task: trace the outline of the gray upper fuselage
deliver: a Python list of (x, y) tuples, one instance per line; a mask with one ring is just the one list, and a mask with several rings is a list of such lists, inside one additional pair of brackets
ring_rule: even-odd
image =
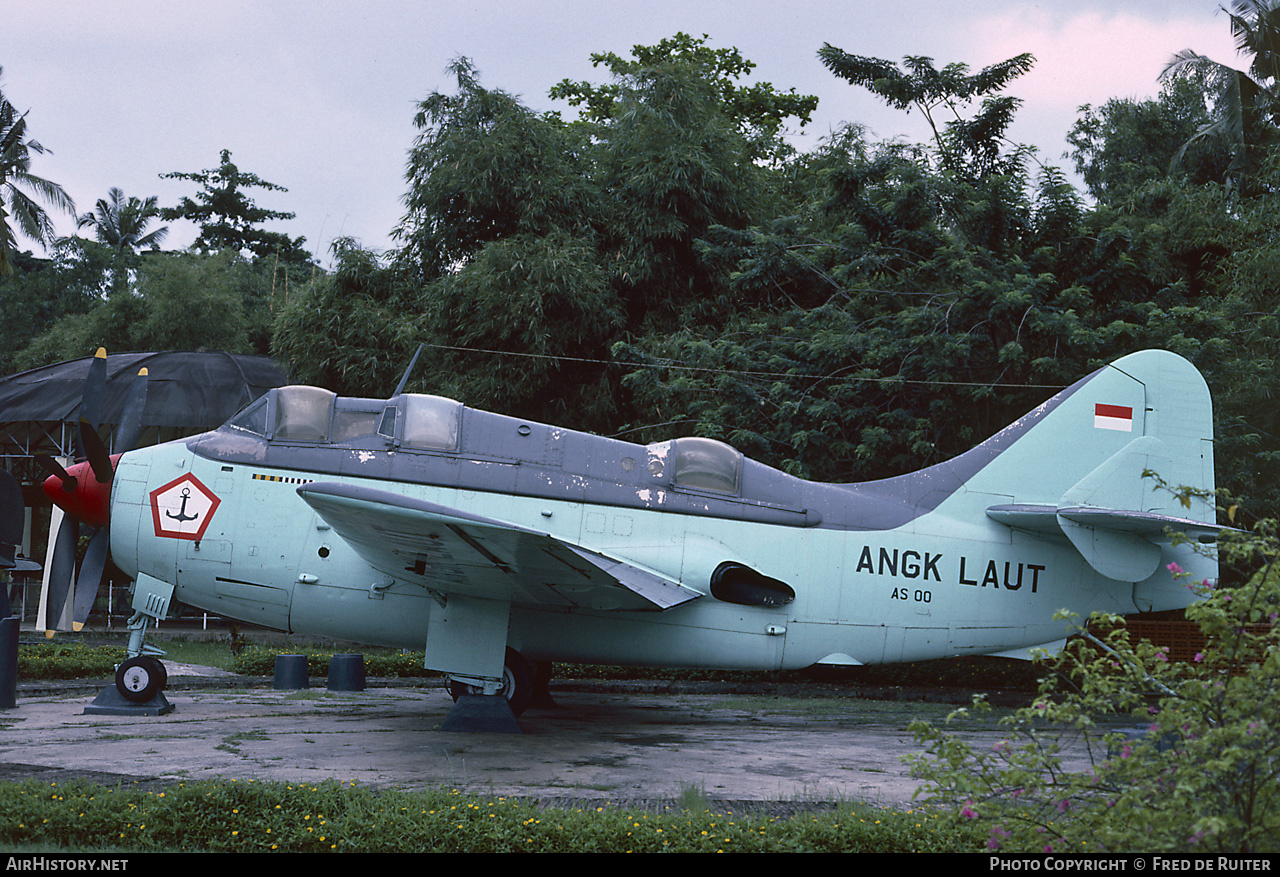
[[(439, 397), (403, 395), (387, 400), (341, 397), (308, 386), (274, 389), (220, 428), (187, 440), (190, 451), (209, 459), (321, 476), (354, 477), (669, 512), (793, 526), (861, 530), (889, 530), (926, 515), (1089, 378), (1085, 378), (967, 453), (929, 469), (886, 480), (856, 484), (829, 484), (803, 480), (745, 457), (729, 446), (706, 439), (685, 439), (642, 445), (470, 408)], [(412, 409), (424, 408), (436, 419), (421, 442), (409, 434)], [(315, 426), (298, 430), (293, 409), (302, 409)]]

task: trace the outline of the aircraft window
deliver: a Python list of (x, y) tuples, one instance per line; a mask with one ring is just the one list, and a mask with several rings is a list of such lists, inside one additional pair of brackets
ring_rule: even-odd
[(393, 405), (388, 405), (384, 410), (378, 426), (377, 433), (382, 436), (389, 439), (394, 439), (398, 408)]
[(313, 442), (324, 442), (328, 440), (331, 417), (336, 394), (320, 388), (305, 386), (292, 386), (276, 389), (274, 439), (279, 440)]
[(335, 443), (343, 442), (360, 437), (373, 435), (379, 416), (377, 412), (352, 411), (337, 410), (334, 414), (332, 426), (331, 441)]
[(673, 441), (670, 455), (672, 463), (673, 481), (674, 486), (731, 494), (737, 494), (742, 455), (730, 446), (718, 441), (702, 438), (682, 438)]
[(267, 436), (267, 398), (264, 396), (248, 406), (230, 420), (229, 425), (263, 437)]
[(437, 396), (417, 394), (405, 394), (400, 397), (404, 413), (402, 443), (407, 446), (449, 451), (457, 450), (459, 444), (462, 404), (453, 400)]

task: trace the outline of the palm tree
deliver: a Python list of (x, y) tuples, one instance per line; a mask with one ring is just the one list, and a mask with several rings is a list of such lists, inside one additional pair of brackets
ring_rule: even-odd
[(1198, 78), (1212, 98), (1214, 118), (1193, 135), (1174, 158), (1175, 167), (1190, 145), (1199, 139), (1212, 136), (1224, 138), (1232, 154), (1232, 162), (1228, 172), (1235, 184), (1256, 167), (1262, 147), (1280, 134), (1280, 0), (1233, 0), (1229, 17), (1238, 52), (1253, 57), (1247, 71), (1236, 70), (1189, 49), (1176, 53), (1160, 75), (1163, 80), (1188, 75)]
[(121, 189), (112, 186), (106, 199), (98, 199), (93, 213), (85, 213), (78, 217), (76, 225), (80, 228), (92, 227), (97, 241), (115, 251), (118, 256), (145, 248), (157, 249), (160, 243), (167, 237), (168, 227), (164, 226), (147, 233), (146, 226), (161, 213), (155, 196), (142, 200), (133, 196), (126, 199)]
[(46, 151), (38, 142), (27, 139), (25, 114), (19, 114), (0, 90), (0, 274), (11, 274), (13, 269), (8, 255), (16, 249), (16, 231), (42, 244), (50, 243), (55, 236), (52, 222), (47, 213), (24, 189), (28, 189), (57, 208), (74, 213), (74, 203), (59, 185), (30, 173), (31, 153), (42, 153)]

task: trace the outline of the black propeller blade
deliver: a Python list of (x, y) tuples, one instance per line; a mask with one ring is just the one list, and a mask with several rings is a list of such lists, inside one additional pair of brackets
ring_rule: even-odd
[(148, 372), (146, 368), (142, 368), (131, 384), (114, 439), (116, 453), (122, 453), (132, 450), (139, 437), (142, 425), (142, 417), (147, 398)]
[[(105, 525), (97, 528), (91, 538), (78, 575), (74, 575), (75, 543), (79, 533), (79, 521), (69, 514), (64, 517), (56, 537), (55, 548), (49, 572), (49, 595), (46, 611), (47, 636), (51, 636), (64, 608), (74, 578), (73, 627), (79, 631), (89, 615), (104, 577), (109, 559), (109, 527)], [(106, 350), (100, 347), (91, 362), (78, 414), (78, 442), (81, 453), (88, 461), (94, 479), (101, 485), (108, 485), (113, 481), (114, 469), (110, 453), (97, 433), (106, 392), (107, 372)], [(131, 383), (114, 438), (114, 450), (118, 454), (131, 450), (139, 438), (147, 394), (147, 371), (144, 367)], [(37, 462), (60, 481), (63, 490), (69, 494), (83, 488), (69, 472), (50, 457), (38, 457)]]
[(75, 599), (73, 609), (73, 629), (79, 631), (85, 623), (97, 597), (104, 575), (108, 558), (110, 542), (108, 527), (101, 527), (96, 530), (91, 538), (77, 577), (75, 587)]
[[(12, 569), (17, 565), (17, 546), (22, 540), (24, 529), (24, 505), (20, 486), (17, 481), (8, 471), (0, 469), (0, 571)], [(0, 581), (0, 618), (9, 618), (11, 611), (7, 581)]]
[(61, 481), (63, 490), (69, 493), (74, 492), (77, 485), (76, 479), (53, 457), (43, 454), (38, 454), (33, 457), (43, 469), (51, 475), (57, 476)]
[(109, 454), (97, 433), (106, 385), (106, 348), (99, 348), (91, 362), (79, 412), (78, 434), (81, 453), (88, 459), (97, 480), (104, 484), (110, 482), (113, 473)]
[(16, 564), (16, 547), (22, 540), (24, 529), (24, 505), (21, 488), (17, 481), (8, 471), (0, 469), (0, 569), (12, 569)]

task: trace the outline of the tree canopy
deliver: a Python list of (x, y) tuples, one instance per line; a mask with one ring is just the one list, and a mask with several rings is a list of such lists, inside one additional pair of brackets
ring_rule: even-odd
[[(791, 147), (787, 129), (807, 124), (817, 99), (753, 78), (756, 66), (736, 49), (682, 33), (648, 46), (592, 55), (601, 81), (562, 80), (548, 94), (564, 111), (540, 111), (488, 82), (466, 57), (452, 63), (454, 87), (426, 95), (418, 106), (394, 251), (377, 255), (346, 239), (334, 243), (334, 271), (320, 273), (296, 241), (261, 228), (288, 213), (258, 207), (250, 190), (284, 191), (235, 165), (225, 149), (217, 168), (163, 175), (196, 184), (197, 192), (158, 216), (201, 224), (197, 249), (225, 256), (161, 259), (139, 226), (123, 292), (114, 287), (107, 231), (114, 217), (154, 218), (150, 199), (109, 195), (87, 225), (101, 240), (67, 240), (46, 260), (15, 256), (21, 276), (0, 282), (0, 305), (75, 339), (86, 325), (126, 343), (178, 343), (148, 312), (174, 314), (167, 291), (184, 275), (209, 302), (231, 316), (204, 340), (273, 351), (302, 380), (354, 394), (388, 393), (419, 343), (426, 344), (413, 387), (508, 413), (645, 441), (696, 433), (722, 439), (766, 462), (807, 478), (850, 481), (887, 477), (959, 454), (1085, 373), (1136, 349), (1161, 346), (1187, 356), (1206, 374), (1215, 393), (1220, 481), (1243, 498), (1242, 514), (1262, 514), (1280, 502), (1280, 429), (1272, 397), (1280, 372), (1274, 194), (1280, 182), (1270, 59), (1275, 3), (1235, 2), (1231, 25), (1253, 62), (1236, 76), (1184, 52), (1176, 58), (1153, 99), (1116, 98), (1082, 110), (1068, 136), (1081, 190), (1064, 171), (1008, 137), (1021, 103), (1015, 89), (1035, 60), (1023, 53), (981, 69), (914, 55), (896, 63), (823, 44), (814, 51), (833, 76), (905, 112), (922, 113), (933, 127), (928, 142), (877, 141), (852, 119), (805, 152)], [(1228, 79), (1242, 86), (1246, 153), (1226, 122), (1234, 117)], [(18, 358), (25, 362), (66, 350), (45, 337)]]
[(161, 178), (187, 180), (198, 184), (200, 188), (194, 197), (183, 197), (177, 206), (162, 208), (159, 215), (167, 221), (185, 219), (199, 224), (201, 231), (193, 246), (198, 249), (209, 251), (228, 249), (240, 252), (249, 252), (260, 257), (275, 256), (285, 261), (306, 262), (310, 256), (303, 248), (304, 238), (293, 239), (282, 233), (265, 230), (259, 227), (265, 221), (295, 218), (292, 212), (278, 211), (259, 207), (244, 191), (256, 188), (271, 191), (287, 192), (284, 187), (264, 180), (252, 173), (241, 171), (231, 160), (230, 150), (222, 149), (219, 167), (195, 172), (172, 172), (161, 174)]

